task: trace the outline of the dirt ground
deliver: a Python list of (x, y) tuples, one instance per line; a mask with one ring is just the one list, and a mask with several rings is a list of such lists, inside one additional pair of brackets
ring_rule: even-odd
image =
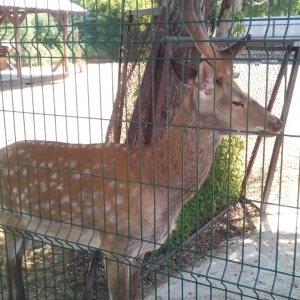
[[(6, 137), (8, 143), (23, 137), (42, 138), (55, 138), (82, 143), (93, 141), (98, 143), (103, 138), (107, 122), (98, 122), (99, 118), (109, 119), (112, 102), (105, 95), (114, 95), (116, 83), (111, 77), (111, 68), (116, 72), (115, 66), (102, 66), (101, 68), (92, 66), (85, 75), (76, 75), (76, 80), (67, 80), (44, 86), (29, 86), (22, 90), (6, 91), (5, 97), (6, 101), (0, 104), (0, 109), (13, 111), (13, 114), (0, 118), (0, 130), (12, 122), (17, 123), (10, 135)], [(195, 264), (218, 252), (234, 237), (241, 237), (245, 238), (257, 230), (257, 224), (262, 215), (257, 207), (251, 204), (244, 205), (238, 202), (235, 206), (231, 207), (225, 215), (205, 230), (185, 244), (183, 248), (175, 251), (167, 256), (159, 252), (155, 255), (146, 256), (140, 282), (140, 295), (147, 295), (168, 279), (166, 274), (189, 268)], [(32, 251), (27, 252), (24, 273), (29, 299), (79, 299), (83, 286), (84, 279), (89, 263), (89, 254), (64, 250), (46, 245), (35, 244)], [(299, 199), (300, 126), (299, 125), (299, 103), (294, 101), (285, 131), (284, 144), (282, 148), (269, 201), (270, 205), (269, 210), (278, 209), (279, 204), (297, 208)], [(264, 139), (252, 173), (249, 179), (245, 196), (259, 206), (270, 159), (272, 155), (273, 138)], [(262, 84), (274, 79), (269, 76), (277, 71), (266, 70), (266, 65), (262, 64), (252, 69), (252, 77), (257, 79), (250, 82), (251, 95), (264, 104), (269, 88)], [(100, 265), (97, 272), (97, 282), (94, 288), (94, 299), (107, 299), (107, 289), (103, 265)], [(0, 293), (5, 300), (6, 288), (3, 256), (0, 256), (0, 284), (3, 289)], [(278, 95), (274, 109), (276, 115), (280, 116), (280, 112), (284, 101), (284, 83)], [(100, 76), (106, 76), (110, 82), (95, 89), (92, 79), (99, 80)], [(245, 159), (249, 159), (251, 151), (255, 138), (247, 137), (247, 148), (245, 152)], [(238, 83), (247, 91), (248, 83), (237, 78)], [(33, 124), (36, 130), (30, 131), (25, 130), (26, 126), (22, 125), (24, 120), (28, 127)], [(72, 135), (67, 129), (74, 125), (78, 132)], [(103, 99), (99, 106), (91, 100), (96, 97)], [(0, 233), (0, 253), (4, 253), (3, 245)], [(299, 94), (299, 76), (297, 87), (294, 96)], [(76, 110), (70, 112), (70, 107), (75, 103)], [(65, 102), (61, 102), (59, 95), (65, 97)], [(1, 147), (7, 142), (2, 139), (0, 141)], [(47, 116), (43, 115), (46, 108)], [(83, 104), (81, 99), (86, 99)], [(101, 105), (107, 109), (101, 109)], [(0, 132), (2, 138), (4, 133)], [(25, 113), (21, 111), (25, 108)]]

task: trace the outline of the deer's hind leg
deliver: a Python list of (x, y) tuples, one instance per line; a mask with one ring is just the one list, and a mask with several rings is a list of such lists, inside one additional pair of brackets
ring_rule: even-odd
[(93, 286), (95, 281), (95, 275), (99, 264), (102, 259), (102, 255), (100, 251), (101, 250), (97, 250), (93, 253), (92, 258), (89, 266), (88, 273), (88, 274), (85, 281), (85, 284), (82, 295), (81, 300), (88, 299), (92, 299), (93, 296), (92, 291)]
[(22, 300), (26, 299), (25, 295), (25, 291), (23, 282), (22, 271), (22, 262), (25, 251), (27, 247), (28, 241), (26, 242), (25, 238), (18, 233), (10, 232), (5, 232), (5, 237), (6, 259), (5, 265), (6, 269), (6, 277), (8, 293), (8, 300)]

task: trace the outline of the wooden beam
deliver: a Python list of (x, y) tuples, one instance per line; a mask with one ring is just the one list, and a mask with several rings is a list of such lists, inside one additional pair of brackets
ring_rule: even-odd
[(67, 13), (65, 12), (57, 13), (59, 12), (51, 12), (51, 13), (57, 20), (60, 24), (62, 28), (63, 36), (63, 56), (61, 60), (54, 66), (53, 71), (56, 71), (61, 64), (62, 64), (64, 68), (64, 72), (67, 73), (69, 72), (69, 66), (68, 53), (67, 40), (68, 36), (67, 27)]
[(19, 24), (20, 26), (26, 17), (28, 13), (26, 10), (22, 12), (19, 18)]
[(62, 12), (61, 16), (61, 22), (63, 33), (63, 49), (64, 49), (63, 53), (64, 59), (63, 58), (64, 64), (64, 71), (65, 73), (69, 73), (69, 64), (68, 53), (67, 40), (68, 36), (67, 27), (67, 14), (66, 12)]
[(146, 15), (159, 16), (161, 14), (162, 10), (163, 7), (155, 7), (151, 8), (144, 9), (132, 10), (128, 10), (128, 15), (137, 16), (142, 16)]
[(78, 64), (80, 72), (84, 72), (83, 71), (81, 56), (81, 49), (79, 43), (78, 33), (78, 29), (75, 29), (74, 34), (74, 38), (76, 49), (76, 60)]
[(11, 10), (6, 9), (8, 8), (3, 7), (3, 11), (6, 18), (7, 17), (10, 22), (15, 26), (16, 26), (15, 21), (14, 14), (9, 11)]
[(5, 19), (5, 14), (3, 13), (0, 17), (0, 27), (2, 25)]
[(28, 13), (26, 10), (22, 11), (20, 11), (17, 7), (15, 8), (11, 11), (3, 6), (3, 14), (1, 17), (0, 21), (0, 25), (2, 24), (6, 16), (8, 18), (10, 22), (14, 25), (15, 47), (16, 57), (16, 64), (17, 76), (20, 77), (21, 75), (21, 70), (22, 66), (21, 59), (21, 52), (22, 46), (21, 48), (20, 31), (20, 26), (26, 17)]
[(14, 8), (13, 12), (13, 16), (15, 21), (14, 25), (15, 27), (15, 40), (16, 58), (16, 62), (17, 76), (20, 77), (21, 77), (21, 70), (22, 66), (21, 59), (21, 49), (20, 30), (20, 24), (19, 13), (18, 8)]

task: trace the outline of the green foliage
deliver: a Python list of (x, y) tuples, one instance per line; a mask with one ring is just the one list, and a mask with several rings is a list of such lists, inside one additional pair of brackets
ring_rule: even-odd
[[(151, 0), (130, 0), (126, 1), (116, 0), (84, 0), (86, 1), (77, 0), (76, 3), (85, 7), (88, 11), (87, 16), (79, 21), (78, 19), (76, 23), (79, 29), (79, 34), (82, 48), (86, 57), (98, 57), (114, 59), (118, 57), (118, 53), (121, 37), (121, 29), (123, 25), (128, 23), (128, 16), (127, 11), (130, 9), (134, 10), (138, 9), (155, 7)], [(144, 22), (149, 21), (149, 17), (138, 17), (134, 22), (139, 24), (140, 26), (139, 30), (144, 30), (143, 25)], [(121, 22), (124, 17), (124, 23)]]
[[(76, 3), (86, 8), (88, 12), (86, 16), (68, 14), (69, 33), (68, 40), (68, 45), (71, 54), (74, 47), (72, 31), (79, 27), (80, 44), (84, 56), (94, 58), (100, 57), (113, 59), (118, 57), (119, 45), (120, 47), (122, 16), (127, 23), (127, 12), (129, 8), (133, 9), (150, 8), (154, 5), (151, 0), (131, 0), (127, 1), (115, 0), (77, 0)], [(22, 65), (30, 64), (32, 66), (40, 64), (52, 64), (59, 60), (63, 56), (62, 31), (61, 26), (53, 16), (48, 14), (28, 14), (24, 21), (20, 27), (20, 35), (22, 47)], [(3, 26), (0, 29), (0, 35), (1, 43), (8, 43), (13, 44), (14, 40), (14, 26), (6, 19)], [(139, 25), (139, 30), (145, 30), (144, 22), (149, 21), (149, 17), (140, 17), (135, 20)], [(11, 60), (13, 60), (15, 53), (14, 47), (11, 50)]]
[(232, 17), (233, 20), (235, 21), (233, 29), (231, 33), (231, 36), (237, 37), (242, 36), (244, 35), (245, 27), (242, 22), (245, 18), (245, 15), (243, 11), (237, 11), (239, 12), (235, 12), (235, 13)]
[(205, 223), (214, 217), (214, 214), (229, 205), (234, 198), (238, 197), (243, 177), (243, 157), (244, 143), (240, 137), (234, 136), (230, 138), (226, 137), (219, 146), (215, 154), (215, 158), (209, 175), (205, 181), (201, 188), (191, 201), (185, 204), (178, 218), (176, 228), (170, 236), (163, 248), (163, 250), (175, 247), (184, 242), (184, 240)]
[[(47, 14), (39, 14), (28, 14), (20, 27), (20, 37), (22, 48), (21, 47), (22, 65), (28, 65), (35, 66), (39, 64), (50, 64), (54, 63), (60, 59), (62, 55), (62, 45), (61, 28), (55, 18)], [(4, 25), (0, 27), (0, 38), (2, 44), (8, 43), (14, 45), (14, 27), (6, 18)], [(10, 51), (11, 61), (15, 56), (15, 49), (12, 47)]]
[[(269, 1), (265, 1), (261, 4), (251, 5), (252, 1), (249, 1), (249, 6), (248, 4), (245, 8), (245, 15), (248, 17), (255, 17), (278, 16), (285, 16), (300, 15), (300, 0), (273, 0)], [(257, 1), (257, 3), (261, 2), (262, 1)]]

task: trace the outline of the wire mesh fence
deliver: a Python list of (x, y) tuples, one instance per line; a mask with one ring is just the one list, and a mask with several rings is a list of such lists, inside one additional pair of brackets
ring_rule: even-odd
[[(270, 17), (271, 7), (267, 8), (266, 18), (246, 18), (244, 32), (251, 33), (251, 19), (257, 31), (261, 21), (267, 33), (272, 22), (272, 37), (266, 35), (238, 42), (233, 25), (244, 21), (235, 17), (226, 37), (214, 39), (212, 26), (218, 22), (198, 17), (210, 12), (209, 6), (217, 3), (199, 2), (193, 18), (194, 1), (171, 1), (167, 4), (148, 1), (55, 1), (47, 3), (0, 1), (0, 67), (1, 71), (0, 136), (0, 299), (225, 299), (300, 299), (298, 246), (300, 159), (300, 140), (297, 92), (299, 86), (299, 35), (287, 36), (298, 24), (300, 17), (290, 15), (294, 10), (293, 2), (287, 17), (280, 17), (279, 39), (276, 35), (276, 22)], [(230, 46), (227, 56), (218, 49)]]

